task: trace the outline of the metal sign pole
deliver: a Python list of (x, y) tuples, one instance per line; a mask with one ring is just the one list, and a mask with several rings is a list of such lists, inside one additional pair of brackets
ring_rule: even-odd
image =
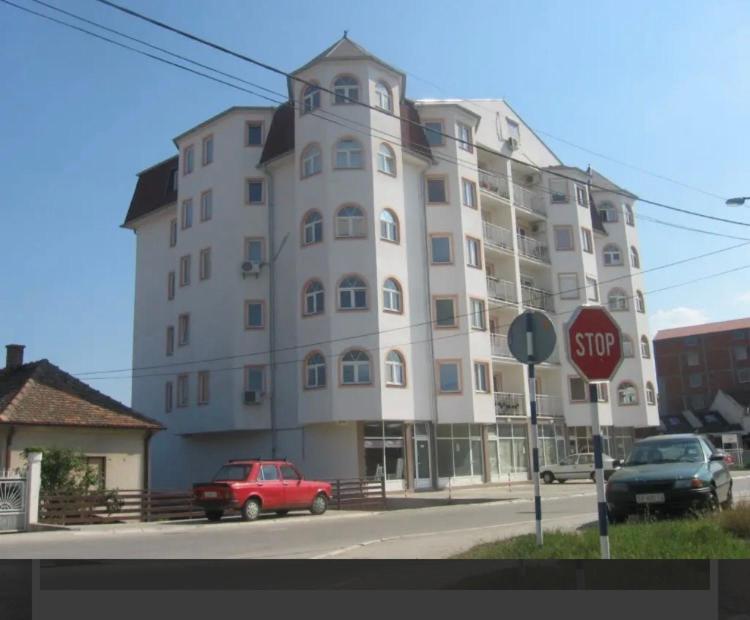
[(592, 406), (592, 436), (594, 448), (595, 474), (595, 479), (597, 496), (598, 513), (601, 559), (610, 559), (610, 548), (608, 530), (608, 513), (605, 495), (605, 489), (603, 465), (603, 452), (602, 439), (599, 418), (598, 391), (596, 383), (589, 383), (589, 395)]
[(530, 434), (530, 440), (532, 448), (532, 460), (535, 512), (536, 538), (537, 545), (541, 546), (543, 542), (542, 521), (540, 487), (538, 442), (537, 421), (537, 406), (534, 356), (533, 316), (530, 312), (526, 317), (527, 354), (529, 359), (528, 368), (528, 373), (530, 404), (530, 419), (531, 423)]

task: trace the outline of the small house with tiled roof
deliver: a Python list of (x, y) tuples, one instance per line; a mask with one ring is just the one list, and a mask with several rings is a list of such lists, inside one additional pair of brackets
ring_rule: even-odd
[(148, 488), (149, 456), (149, 441), (153, 434), (164, 428), (160, 423), (136, 412), (119, 402), (101, 393), (44, 359), (24, 364), (22, 345), (7, 345), (6, 366), (0, 372), (0, 469), (10, 470), (25, 466), (24, 450), (28, 448), (59, 448), (72, 449), (85, 455), (90, 466), (98, 472), (102, 487), (125, 489)]

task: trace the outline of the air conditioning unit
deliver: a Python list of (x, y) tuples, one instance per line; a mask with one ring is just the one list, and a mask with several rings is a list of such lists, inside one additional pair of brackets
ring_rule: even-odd
[(262, 396), (261, 392), (252, 390), (244, 391), (244, 403), (247, 405), (259, 404), (261, 401), (261, 396)]
[(513, 137), (509, 137), (507, 140), (509, 146), (511, 150), (516, 150), (518, 147), (518, 141), (517, 139)]
[(249, 275), (253, 275), (257, 277), (259, 274), (261, 269), (262, 263), (253, 261), (244, 261), (241, 266), (243, 278)]

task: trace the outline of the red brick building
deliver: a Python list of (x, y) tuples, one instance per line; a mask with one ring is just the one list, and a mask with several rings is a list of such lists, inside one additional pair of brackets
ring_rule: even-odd
[(659, 410), (662, 417), (678, 414), (686, 409), (695, 412), (703, 412), (709, 409), (718, 391), (733, 392), (750, 391), (750, 318), (663, 330), (659, 331), (654, 338), (654, 351), (659, 393)]

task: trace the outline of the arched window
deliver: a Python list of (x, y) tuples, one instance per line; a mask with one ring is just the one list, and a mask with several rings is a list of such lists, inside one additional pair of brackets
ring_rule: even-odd
[(634, 226), (634, 214), (633, 210), (631, 206), (627, 204), (623, 204), (624, 207), (626, 219), (626, 223), (631, 226)]
[(395, 386), (404, 386), (406, 382), (405, 373), (405, 364), (402, 356), (398, 351), (392, 350), (387, 354), (385, 364), (385, 371), (386, 376), (385, 381), (386, 385)]
[(358, 169), (363, 167), (363, 153), (361, 144), (357, 141), (353, 139), (343, 139), (336, 142), (335, 153), (335, 167), (338, 169)]
[(656, 405), (656, 397), (654, 387), (651, 382), (646, 382), (646, 396), (647, 404), (652, 405)]
[(624, 381), (618, 387), (618, 404), (622, 406), (629, 405), (638, 405), (638, 396), (636, 387), (632, 382)]
[(308, 316), (322, 314), (325, 308), (325, 297), (324, 288), (321, 282), (317, 280), (311, 280), (305, 285), (304, 292), (304, 315)]
[(645, 306), (644, 295), (639, 289), (636, 293), (636, 299), (635, 297), (636, 304), (636, 310), (641, 313), (645, 313)]
[(612, 288), (608, 294), (608, 308), (612, 311), (624, 311), (628, 310), (628, 298), (624, 290), (620, 288)]
[(631, 337), (623, 333), (622, 338), (622, 343), (623, 357), (630, 358), (634, 357), (634, 353), (633, 342)]
[(307, 245), (322, 242), (323, 238), (323, 218), (319, 211), (315, 210), (311, 210), (306, 213), (303, 218), (303, 245)]
[(399, 226), (397, 216), (390, 209), (385, 209), (381, 212), (380, 219), (380, 230), (381, 238), (385, 240), (397, 243), (399, 242)]
[(353, 205), (346, 205), (339, 209), (336, 216), (336, 223), (335, 234), (336, 238), (357, 238), (366, 236), (366, 221), (364, 212), (360, 207)]
[(599, 211), (603, 222), (608, 223), (613, 223), (618, 221), (618, 215), (617, 211), (612, 203), (608, 202), (602, 202), (599, 208)]
[(326, 386), (326, 364), (325, 359), (320, 352), (309, 353), (305, 361), (305, 387), (308, 389), (322, 388)]
[(375, 105), (384, 110), (391, 112), (393, 111), (393, 105), (391, 92), (388, 86), (382, 82), (378, 82), (375, 87)]
[(346, 353), (342, 359), (342, 375), (341, 382), (346, 385), (367, 384), (371, 383), (370, 374), (370, 359), (367, 353), (361, 350), (353, 350)]
[(301, 159), (302, 177), (305, 178), (321, 172), (322, 166), (322, 158), (321, 151), (318, 145), (314, 144), (310, 144), (304, 149), (302, 153)]
[(344, 310), (367, 309), (367, 286), (365, 282), (357, 276), (352, 275), (344, 277), (339, 286), (339, 309)]
[(302, 113), (308, 113), (320, 107), (321, 97), (320, 92), (321, 94), (320, 88), (316, 85), (308, 85), (303, 90), (302, 99), (303, 106)]
[(633, 268), (640, 269), (640, 262), (638, 250), (633, 246), (631, 246), (630, 251), (631, 261), (631, 265)]
[(382, 143), (379, 148), (377, 157), (378, 165), (378, 170), (387, 174), (395, 176), (396, 174), (396, 161), (394, 151), (389, 145)]
[(615, 244), (608, 244), (603, 248), (603, 253), (604, 265), (609, 266), (622, 265), (622, 256), (620, 248)]
[(641, 346), (640, 344), (641, 351), (641, 356), (646, 359), (650, 358), (650, 347), (648, 338), (645, 336), (641, 336)]
[(340, 76), (334, 80), (334, 103), (339, 104), (356, 103), (359, 99), (359, 84), (357, 79), (352, 76)]
[(398, 313), (402, 312), (402, 292), (399, 284), (393, 277), (385, 280), (383, 287), (383, 306), (384, 310)]

